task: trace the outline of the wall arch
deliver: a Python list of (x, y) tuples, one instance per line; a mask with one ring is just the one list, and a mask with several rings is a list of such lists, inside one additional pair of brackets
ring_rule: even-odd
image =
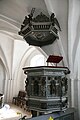
[(0, 15), (0, 20), (1, 20), (10, 25), (14, 27), (15, 28), (19, 29), (19, 28), (21, 24), (21, 23), (18, 22), (12, 19), (1, 14)]
[[(22, 59), (21, 59), (17, 68), (14, 75), (15, 79), (14, 77), (14, 81), (13, 85), (15, 86), (16, 84), (16, 91), (13, 86), (14, 93), (13, 91), (13, 96), (12, 97), (18, 94), (18, 91), (21, 89), (25, 89), (21, 86), (24, 86), (23, 83), (24, 85), (24, 81), (26, 76), (25, 76), (23, 71), (22, 68), (27, 66), (28, 68), (30, 66), (30, 62), (31, 58), (35, 56), (36, 55), (42, 54), (42, 52), (38, 49), (35, 47), (30, 46), (25, 52), (23, 56), (22, 55)], [(45, 57), (46, 57), (46, 56), (45, 55)]]
[(9, 93), (8, 95), (8, 81), (10, 77), (9, 69), (8, 66), (7, 61), (3, 50), (0, 45), (0, 58), (1, 62), (4, 72), (4, 79), (3, 77), (4, 81), (4, 86), (3, 90), (4, 96), (4, 100), (7, 101)]
[(5, 85), (4, 87), (5, 83), (5, 77), (6, 79), (5, 72), (5, 67), (1, 59), (0, 60), (0, 93), (4, 94), (4, 90), (5, 88), (4, 89)]
[(9, 70), (6, 58), (3, 50), (1, 46), (0, 47), (0, 58), (2, 61), (5, 67), (5, 68), (8, 78), (10, 77), (9, 72)]

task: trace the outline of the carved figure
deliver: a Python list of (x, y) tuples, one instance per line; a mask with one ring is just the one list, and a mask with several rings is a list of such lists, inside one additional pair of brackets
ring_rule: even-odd
[(28, 93), (28, 90), (29, 80), (30, 79), (26, 78), (25, 83), (26, 84), (25, 87), (26, 92)]
[(35, 11), (35, 8), (32, 8), (31, 13), (27, 16), (25, 16), (25, 18), (23, 22), (23, 26), (22, 27), (26, 26), (27, 24), (31, 25), (31, 23), (34, 11)]
[(25, 18), (23, 22), (24, 25), (27, 25), (29, 22), (28, 17), (26, 15)]
[(58, 18), (56, 18), (54, 13), (52, 13), (50, 19), (52, 23), (53, 26), (57, 25), (60, 31), (61, 31), (61, 28), (57, 19)]

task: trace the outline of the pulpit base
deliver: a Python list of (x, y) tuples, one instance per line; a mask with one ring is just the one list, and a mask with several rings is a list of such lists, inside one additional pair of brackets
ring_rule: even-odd
[(64, 112), (57, 112), (51, 113), (40, 115), (40, 113), (36, 112), (35, 111), (35, 115), (39, 114), (39, 116), (30, 118), (29, 120), (74, 120), (74, 115), (75, 111), (74, 108), (70, 108), (68, 109)]

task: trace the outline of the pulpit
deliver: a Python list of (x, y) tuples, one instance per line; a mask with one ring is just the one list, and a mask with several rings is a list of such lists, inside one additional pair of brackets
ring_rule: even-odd
[(68, 68), (66, 67), (50, 66), (39, 66), (37, 67), (27, 67), (23, 68), (24, 72), (27, 76), (26, 83), (26, 88), (28, 95), (28, 105), (31, 110), (36, 111), (40, 113), (47, 113), (59, 111), (63, 111), (67, 109), (68, 107), (68, 94), (67, 96), (68, 88), (68, 81), (67, 74), (71, 73), (70, 72)]

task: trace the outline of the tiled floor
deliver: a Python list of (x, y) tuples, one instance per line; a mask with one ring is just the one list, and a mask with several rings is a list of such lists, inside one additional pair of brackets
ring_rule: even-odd
[(15, 112), (20, 113), (21, 113), (22, 118), (24, 116), (28, 116), (25, 118), (31, 118), (31, 112), (29, 112), (25, 110), (22, 108), (20, 108), (20, 107), (10, 103), (7, 103), (11, 106), (9, 107), (15, 111)]

